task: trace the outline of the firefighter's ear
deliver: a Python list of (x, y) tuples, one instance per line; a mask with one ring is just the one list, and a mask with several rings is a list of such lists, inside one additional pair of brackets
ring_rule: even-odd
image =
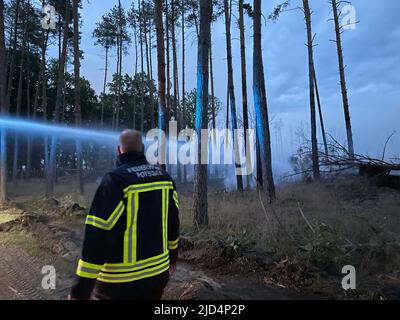
[(121, 155), (122, 154), (120, 146), (119, 147), (118, 145), (117, 150), (118, 155)]

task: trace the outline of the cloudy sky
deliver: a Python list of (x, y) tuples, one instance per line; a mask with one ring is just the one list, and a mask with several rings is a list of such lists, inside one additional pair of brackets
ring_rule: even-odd
[[(390, 156), (398, 156), (400, 152), (400, 26), (398, 16), (400, 12), (400, 0), (353, 0), (358, 25), (354, 30), (346, 30), (343, 35), (343, 42), (350, 103), (356, 149), (360, 153), (367, 153), (376, 156), (381, 153), (386, 139), (393, 131), (399, 130), (389, 146)], [(267, 22), (263, 25), (263, 47), (269, 110), (273, 122), (272, 129), (275, 163), (295, 150), (299, 139), (298, 132), (302, 130), (308, 134), (309, 128), (308, 71), (305, 24), (302, 12), (298, 10), (284, 12), (277, 23)], [(331, 20), (332, 12), (327, 0), (310, 0), (310, 5), (313, 11), (313, 32), (316, 33), (315, 61), (326, 122), (327, 131), (345, 143), (344, 119), (340, 91), (336, 50), (335, 43), (329, 40), (335, 39), (333, 24)], [(83, 35), (82, 48), (85, 53), (85, 59), (82, 63), (82, 74), (90, 80), (97, 91), (101, 90), (102, 86), (104, 58), (101, 48), (95, 46), (91, 35), (97, 21), (117, 3), (117, 1), (85, 0), (82, 13), (83, 21)], [(225, 37), (223, 18), (212, 26), (213, 36), (216, 94), (225, 104), (226, 96), (226, 60)], [(188, 63), (186, 72), (188, 89), (195, 87), (195, 77), (197, 50), (193, 32), (188, 33), (187, 37), (188, 49)], [(237, 108), (241, 109), (239, 34), (235, 23), (232, 28)], [(252, 21), (246, 17), (249, 98), (252, 108)], [(134, 69), (134, 55), (125, 57), (124, 72), (132, 74)], [(263, 1), (263, 12), (266, 17), (280, 0)], [(133, 0), (122, 0), (123, 5), (128, 9), (131, 5)], [(292, 9), (300, 4), (301, 0), (293, 0)], [(282, 140), (279, 136), (276, 127), (281, 127)], [(233, 15), (237, 15), (237, 8), (235, 4)]]

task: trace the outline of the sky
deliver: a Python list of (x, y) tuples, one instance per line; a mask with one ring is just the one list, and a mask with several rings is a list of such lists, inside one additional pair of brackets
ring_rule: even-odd
[[(398, 17), (400, 13), (400, 0), (353, 0), (357, 24), (354, 29), (345, 30), (342, 36), (349, 98), (356, 152), (377, 157), (381, 155), (387, 137), (394, 131), (398, 131), (388, 145), (388, 157), (398, 157), (400, 153), (400, 25)], [(263, 52), (269, 113), (272, 120), (271, 129), (275, 166), (287, 169), (287, 156), (296, 151), (300, 140), (300, 131), (309, 136), (309, 117), (308, 67), (305, 23), (302, 11), (294, 9), (301, 4), (301, 0), (292, 0), (292, 10), (283, 13), (277, 22), (266, 21), (263, 25)], [(345, 144), (344, 116), (340, 90), (336, 46), (332, 41), (335, 37), (331, 8), (327, 0), (310, 0), (310, 5), (313, 12), (313, 31), (316, 35), (315, 40), (314, 55), (316, 70), (327, 132)], [(84, 53), (82, 64), (82, 74), (90, 81), (97, 92), (101, 92), (104, 72), (104, 51), (99, 47), (94, 45), (93, 30), (103, 14), (107, 13), (118, 2), (111, 0), (84, 0), (82, 12), (82, 49)], [(212, 37), (214, 57), (216, 94), (225, 106), (227, 81), (226, 77), (227, 71), (224, 21), (221, 17), (212, 27)], [(237, 14), (237, 7), (234, 0), (232, 31), (234, 75), (238, 114), (241, 110), (241, 84), (239, 34), (236, 24)], [(197, 45), (193, 30), (188, 30), (187, 39), (187, 62), (186, 77), (188, 90), (195, 88), (196, 82)], [(246, 42), (250, 109), (253, 109), (252, 80), (252, 21), (246, 17)], [(134, 69), (135, 54), (124, 57), (123, 73), (133, 74)], [(279, 0), (263, 1), (262, 7), (264, 16), (269, 15)], [(115, 51), (111, 58), (111, 71), (115, 72), (116, 58)], [(133, 0), (121, 0), (126, 9), (131, 6)], [(219, 116), (219, 124), (224, 124), (223, 111)], [(178, 39), (179, 60), (181, 56), (181, 40)], [(156, 65), (156, 52), (152, 56)], [(133, 44), (129, 52), (134, 52)]]

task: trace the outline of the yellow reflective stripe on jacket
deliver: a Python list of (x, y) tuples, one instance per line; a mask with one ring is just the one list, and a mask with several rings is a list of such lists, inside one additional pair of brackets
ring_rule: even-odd
[(177, 240), (173, 241), (169, 241), (168, 244), (168, 248), (169, 250), (173, 250), (177, 249), (179, 245), (179, 239), (180, 241), (179, 237)]
[(85, 224), (89, 225), (105, 230), (110, 231), (115, 225), (124, 211), (125, 207), (125, 206), (122, 200), (118, 205), (116, 209), (114, 211), (110, 216), (108, 220), (104, 220), (98, 217), (89, 215), (87, 216)]
[(174, 189), (173, 196), (173, 198), (176, 206), (179, 210), (179, 199), (178, 194)]
[(162, 264), (168, 260), (169, 260), (169, 255), (168, 253), (164, 253), (164, 254), (144, 260), (140, 261), (135, 264), (105, 264), (103, 269), (102, 270), (103, 272), (120, 273), (126, 272), (130, 272)]
[(136, 272), (121, 274), (112, 274), (100, 273), (98, 280), (102, 282), (113, 283), (122, 283), (135, 281), (155, 276), (164, 272), (169, 269), (169, 260), (159, 265), (155, 266), (155, 267)]
[(163, 193), (163, 239), (164, 245), (163, 243), (164, 252), (168, 252), (168, 218), (169, 198), (169, 190), (164, 190)]
[(136, 238), (137, 230), (137, 217), (139, 205), (139, 197), (137, 193), (134, 193), (129, 196), (128, 195), (127, 214), (127, 227), (124, 236), (124, 263), (129, 264), (133, 264), (136, 260), (136, 248), (137, 236)]
[(82, 260), (80, 260), (78, 264), (78, 266), (76, 274), (79, 276), (92, 279), (96, 279), (100, 273), (103, 268), (103, 265), (99, 265), (87, 263)]
[(166, 188), (171, 189), (173, 188), (173, 182), (169, 181), (163, 181), (159, 182), (149, 183), (143, 184), (131, 185), (124, 190), (125, 193), (137, 192), (141, 192), (158, 190)]

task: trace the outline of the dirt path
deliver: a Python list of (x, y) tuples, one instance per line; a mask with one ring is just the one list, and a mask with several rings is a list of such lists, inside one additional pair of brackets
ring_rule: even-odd
[[(254, 299), (258, 300), (279, 299), (298, 299), (300, 296), (286, 290), (268, 287), (248, 278), (244, 278), (239, 275), (235, 276), (221, 276), (213, 274), (207, 271), (201, 270), (187, 263), (180, 263), (177, 272), (171, 280), (165, 292), (164, 299), (171, 300), (183, 300), (194, 299), (199, 300), (232, 299), (241, 300)], [(72, 277), (63, 273), (57, 273), (57, 289), (52, 291), (44, 290), (41, 285), (43, 276), (41, 272), (43, 266), (46, 265), (45, 261), (32, 256), (14, 244), (2, 241), (2, 237), (0, 235), (0, 300), (54, 300), (65, 299), (67, 295), (72, 282)], [(70, 269), (76, 268), (71, 264)], [(63, 269), (69, 267), (63, 265)]]
[(48, 300), (61, 299), (63, 290), (48, 291), (43, 289), (41, 285), (43, 276), (41, 272), (42, 268), (45, 265), (37, 258), (33, 257), (13, 244), (5, 242), (7, 243), (0, 243), (0, 300), (9, 300), (13, 299), (26, 300)]
[[(201, 270), (197, 270), (189, 264), (181, 263), (176, 273), (165, 291), (164, 299), (172, 300), (205, 299), (237, 299), (241, 300), (252, 299), (266, 300), (271, 299), (294, 299), (299, 298), (285, 290), (268, 287), (252, 281), (238, 277), (234, 277), (210, 275), (209, 273)], [(33, 257), (20, 248), (10, 243), (0, 243), (0, 283), (0, 300), (11, 300), (15, 299), (24, 300), (53, 300), (66, 299), (72, 279), (67, 279), (65, 274), (57, 274), (57, 289), (53, 291), (44, 290), (41, 286), (43, 276), (41, 272), (44, 262), (37, 258)]]
[[(42, 217), (27, 229), (22, 229), (24, 236), (28, 235), (32, 237), (16, 241), (6, 232), (0, 232), (0, 299), (43, 300), (54, 300), (65, 299), (73, 282), (76, 262), (80, 254), (83, 228), (80, 220), (73, 219), (69, 221), (48, 216)], [(185, 300), (192, 299), (203, 300), (228, 299), (245, 300), (249, 299), (262, 300), (272, 299), (276, 300), (301, 298), (300, 295), (284, 289), (270, 287), (265, 285), (254, 276), (233, 273), (229, 274), (218, 274), (211, 270), (203, 270), (199, 266), (185, 262), (181, 262), (176, 273), (165, 290), (164, 299), (171, 300)], [(57, 289), (52, 291), (44, 290), (41, 285), (43, 277), (42, 268), (46, 265), (55, 265), (57, 274)], [(39, 207), (33, 202), (19, 204), (24, 212), (38, 212), (49, 211)], [(37, 242), (35, 251), (27, 250), (25, 244), (30, 240)]]

